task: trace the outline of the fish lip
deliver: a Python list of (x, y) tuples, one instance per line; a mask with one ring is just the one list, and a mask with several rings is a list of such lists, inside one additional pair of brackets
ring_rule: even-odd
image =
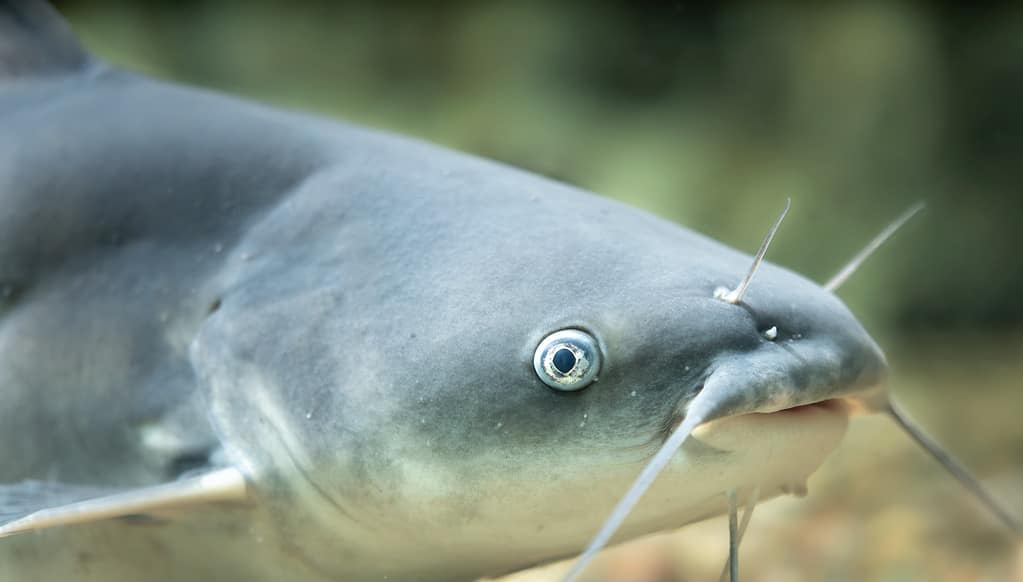
[[(854, 403), (847, 396), (838, 396), (796, 405), (775, 411), (767, 412), (753, 411), (714, 419), (700, 425), (701, 426), (718, 421), (759, 414), (775, 415), (796, 416), (803, 414), (808, 411), (814, 409), (849, 415), (851, 410), (855, 409)], [(679, 426), (685, 418), (685, 413), (680, 410), (674, 410), (664, 420), (657, 434), (657, 439), (662, 445)]]
[(801, 404), (791, 407), (771, 412), (753, 412), (748, 414), (796, 415), (813, 408), (824, 409), (839, 412), (848, 412), (849, 406), (849, 398), (842, 396), (822, 399), (817, 401)]

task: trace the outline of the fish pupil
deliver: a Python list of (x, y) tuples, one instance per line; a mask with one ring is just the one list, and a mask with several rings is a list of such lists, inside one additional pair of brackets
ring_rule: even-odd
[(572, 370), (576, 364), (577, 359), (571, 350), (564, 348), (560, 348), (554, 355), (552, 359), (552, 363), (557, 370), (564, 374), (566, 374)]

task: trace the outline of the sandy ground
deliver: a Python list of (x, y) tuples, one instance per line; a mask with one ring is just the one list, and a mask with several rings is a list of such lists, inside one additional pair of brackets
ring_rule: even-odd
[[(807, 499), (781, 498), (758, 505), (740, 553), (741, 579), (745, 582), (804, 580), (879, 580), (992, 581), (1023, 580), (1023, 547), (949, 476), (884, 417), (855, 418), (843, 443), (812, 478)], [(984, 480), (985, 484), (1018, 515), (1023, 517), (1023, 335), (994, 338), (962, 335), (888, 349), (893, 368), (892, 391), (914, 417)], [(588, 580), (651, 582), (718, 579), (726, 555), (727, 523), (723, 517), (631, 542), (605, 552), (587, 575)], [(504, 577), (501, 582), (554, 581), (568, 568), (565, 562)]]

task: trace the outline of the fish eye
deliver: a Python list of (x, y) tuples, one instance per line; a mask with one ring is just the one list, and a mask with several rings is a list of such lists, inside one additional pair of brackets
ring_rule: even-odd
[(544, 338), (535, 350), (533, 361), (534, 369), (539, 378), (548, 386), (557, 390), (572, 391), (583, 389), (595, 380), (601, 364), (601, 355), (596, 340), (589, 334), (577, 329), (565, 329), (551, 334)]

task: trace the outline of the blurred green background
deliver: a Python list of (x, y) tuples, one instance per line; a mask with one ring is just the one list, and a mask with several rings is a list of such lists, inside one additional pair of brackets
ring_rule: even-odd
[(717, 7), (684, 2), (612, 3), (505, 0), (497, 2), (333, 2), (69, 0), (57, 3), (92, 49), (115, 62), (155, 74), (414, 135), (540, 172), (653, 211), (752, 252), (787, 196), (795, 203), (769, 258), (820, 280), (828, 277), (885, 224), (917, 199), (930, 206), (841, 293), (869, 326), (902, 329), (1019, 327), (1023, 322), (1023, 158), (1023, 4), (983, 8), (875, 2), (818, 6), (805, 3), (739, 2)]
[[(920, 199), (929, 206), (842, 289), (840, 294), (884, 345), (896, 371), (893, 389), (922, 422), (985, 477), (996, 493), (1023, 514), (1023, 258), (1023, 4), (732, 2), (717, 6), (684, 2), (334, 2), (65, 0), (57, 3), (92, 50), (116, 63), (157, 75), (409, 134), (530, 169), (651, 210), (751, 253), (788, 196), (793, 208), (768, 258), (824, 281), (898, 213)], [(881, 420), (855, 424), (845, 446), (811, 482), (811, 498), (796, 509), (772, 504), (755, 520), (746, 549), (757, 571), (750, 579), (991, 579), (1023, 578), (1023, 552), (931, 463)], [(666, 555), (690, 557), (689, 567), (654, 576), (699, 579), (716, 569), (722, 546), (710, 551), (687, 531)]]

